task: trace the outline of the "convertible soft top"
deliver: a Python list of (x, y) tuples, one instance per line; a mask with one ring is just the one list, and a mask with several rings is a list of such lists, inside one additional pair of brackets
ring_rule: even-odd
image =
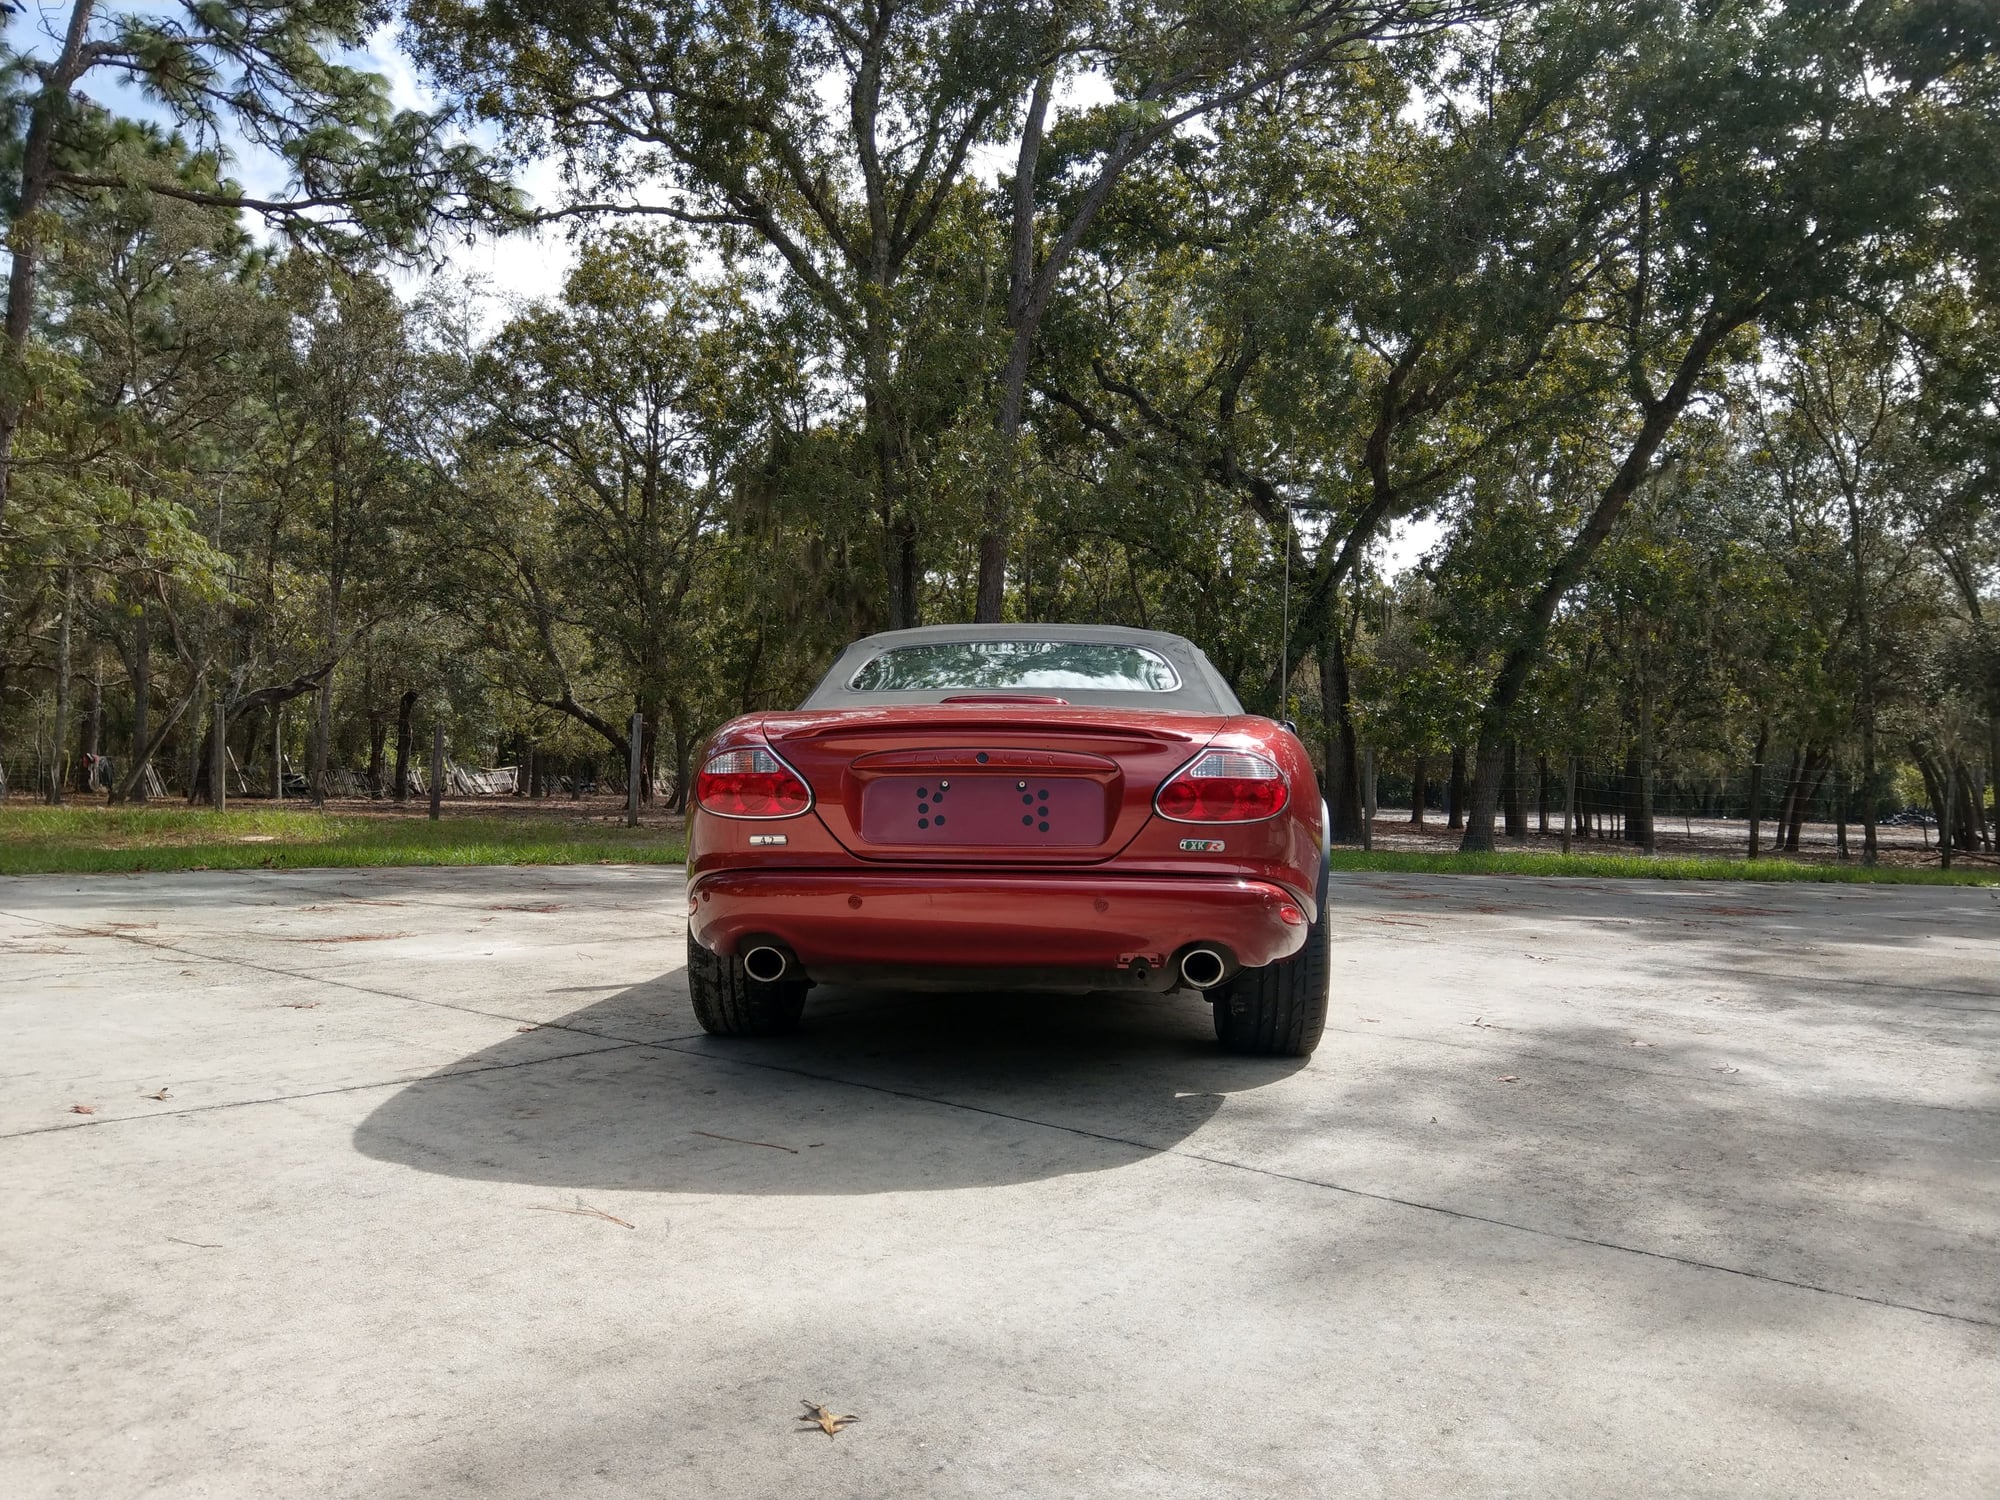
[[(871, 635), (848, 646), (801, 707), (806, 710), (935, 703), (968, 695), (1033, 698), (1057, 696), (1071, 704), (1214, 715), (1235, 715), (1244, 712), (1231, 688), (1197, 647), (1178, 635), (1119, 626), (1002, 624), (933, 626)], [(1009, 661), (1028, 681), (996, 680), (976, 668)], [(1085, 648), (1075, 652), (1036, 651), (1037, 646)], [(1091, 653), (1090, 646), (1114, 649)]]

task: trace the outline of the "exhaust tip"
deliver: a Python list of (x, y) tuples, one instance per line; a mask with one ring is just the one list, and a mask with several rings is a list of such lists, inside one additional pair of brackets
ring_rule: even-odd
[(1180, 973), (1183, 980), (1197, 990), (1207, 990), (1222, 982), (1227, 972), (1227, 965), (1222, 955), (1212, 948), (1198, 947), (1187, 951), (1180, 960)]
[(772, 983), (784, 977), (790, 967), (790, 959), (784, 951), (770, 945), (760, 945), (748, 949), (744, 954), (742, 960), (744, 971), (751, 980), (763, 983)]

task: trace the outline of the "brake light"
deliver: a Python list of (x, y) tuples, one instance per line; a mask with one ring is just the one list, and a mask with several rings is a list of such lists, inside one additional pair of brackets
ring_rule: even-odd
[(1161, 786), (1154, 805), (1160, 815), (1174, 821), (1204, 823), (1231, 823), (1256, 821), (1276, 815), (1287, 803), (1288, 789), (1281, 770), (1272, 760), (1252, 752), (1210, 749)]
[(762, 746), (725, 751), (710, 758), (698, 774), (695, 787), (697, 803), (703, 810), (727, 817), (753, 819), (785, 818), (801, 814), (810, 808), (813, 796), (807, 783), (772, 751)]

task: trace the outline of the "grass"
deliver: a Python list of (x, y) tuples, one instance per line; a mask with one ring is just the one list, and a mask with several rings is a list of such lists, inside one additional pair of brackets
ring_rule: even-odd
[(0, 810), (0, 875), (48, 873), (128, 873), (149, 871), (433, 865), (514, 865), (600, 863), (679, 863), (685, 855), (679, 830), (628, 829), (616, 824), (548, 817), (504, 818), (451, 814), (434, 823), (422, 817), (352, 816), (297, 810), (241, 810), (218, 815), (204, 809), (77, 808)]
[[(598, 819), (447, 814), (436, 823), (417, 817), (248, 808), (218, 815), (203, 809), (80, 807), (58, 809), (29, 807), (0, 810), (0, 875), (416, 865), (545, 865), (595, 863), (680, 863), (685, 844), (678, 829), (628, 828)], [(1948, 885), (2000, 884), (2000, 869), (1986, 862), (1954, 870), (1764, 859), (1511, 852), (1486, 853), (1335, 850), (1331, 859), (1335, 870), (1401, 873)]]
[(1705, 880), (1940, 885), (1979, 885), (2000, 883), (2000, 869), (1989, 863), (1955, 869), (1921, 868), (1804, 862), (1781, 858), (1746, 859), (1719, 857), (1692, 857), (1516, 852), (1474, 853), (1334, 850), (1331, 865), (1337, 871), (1624, 878), (1695, 881)]

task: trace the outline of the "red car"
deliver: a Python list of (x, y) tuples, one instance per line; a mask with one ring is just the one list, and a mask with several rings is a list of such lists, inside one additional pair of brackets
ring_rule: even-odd
[(1246, 712), (1203, 653), (1180, 636), (1118, 627), (945, 626), (879, 634), (850, 645), (798, 711), (749, 714), (723, 725), (701, 752), (689, 828), (688, 978), (697, 1020), (714, 1035), (775, 1035), (796, 1027), (811, 984), (1201, 992), (1213, 1004), (1217, 1038), (1234, 1052), (1307, 1056), (1319, 1042), (1328, 1001), (1327, 816), (1306, 751), (1289, 727)]

